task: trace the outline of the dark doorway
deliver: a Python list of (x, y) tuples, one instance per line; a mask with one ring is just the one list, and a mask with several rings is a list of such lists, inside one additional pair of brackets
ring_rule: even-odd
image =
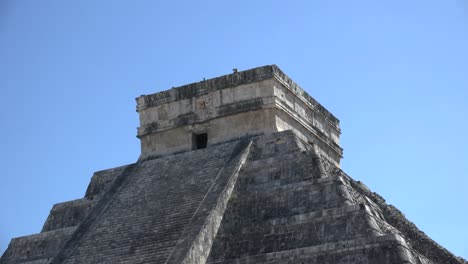
[(192, 144), (194, 150), (197, 149), (203, 149), (207, 147), (207, 142), (208, 140), (207, 133), (203, 133), (199, 134), (193, 134), (192, 139), (193, 139)]

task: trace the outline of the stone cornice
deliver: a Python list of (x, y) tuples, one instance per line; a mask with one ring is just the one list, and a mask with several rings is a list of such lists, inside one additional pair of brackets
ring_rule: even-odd
[(268, 65), (234, 73), (177, 87), (164, 91), (148, 95), (143, 95), (137, 98), (137, 111), (141, 111), (147, 108), (156, 106), (171, 102), (190, 98), (196, 96), (202, 95), (212, 91), (225, 89), (240, 85), (252, 83), (274, 78), (285, 86), (289, 90), (295, 94), (299, 98), (309, 105), (317, 112), (324, 116), (327, 121), (339, 130), (339, 120), (324, 107), (308, 94), (303, 89), (284, 73), (275, 65)]
[[(205, 123), (215, 119), (230, 115), (241, 113), (247, 111), (252, 111), (269, 108), (275, 108), (285, 113), (319, 139), (342, 158), (343, 149), (333, 141), (312, 123), (299, 116), (294, 110), (289, 108), (281, 99), (275, 96), (270, 97), (258, 98), (241, 101), (221, 106), (216, 109), (217, 114), (216, 115), (203, 118), (200, 118), (193, 112), (179, 116), (171, 120), (168, 124), (164, 125), (154, 122), (138, 128), (138, 133), (137, 137), (141, 138), (147, 135), (161, 132), (185, 125), (193, 125)], [(238, 106), (242, 104), (242, 108)]]

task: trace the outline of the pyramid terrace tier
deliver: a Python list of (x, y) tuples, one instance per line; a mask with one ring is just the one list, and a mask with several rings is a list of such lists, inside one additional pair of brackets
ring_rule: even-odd
[(340, 131), (339, 120), (296, 84), (275, 65), (269, 65), (186, 85), (150, 95), (143, 95), (137, 98), (137, 110), (140, 116), (140, 126), (138, 130), (138, 136), (141, 140), (141, 159), (191, 150), (199, 148), (198, 135), (202, 135), (205, 141), (200, 145), (208, 146), (248, 136), (274, 133), (287, 130), (291, 130), (304, 141), (313, 143), (317, 147), (321, 154), (338, 166), (342, 155), (342, 149), (339, 142)]
[(465, 260), (458, 258), (424, 234), (399, 211), (361, 183), (356, 181), (318, 154), (316, 147), (303, 141), (291, 130), (214, 145), (208, 148), (151, 159), (94, 173), (84, 198), (54, 205), (41, 233), (13, 239), (0, 260), (0, 264), (108, 263), (215, 264), (265, 263), (272, 264), (308, 263), (348, 263), (353, 264), (376, 263), (386, 264), (401, 263), (428, 264), (444, 263), (467, 264)]

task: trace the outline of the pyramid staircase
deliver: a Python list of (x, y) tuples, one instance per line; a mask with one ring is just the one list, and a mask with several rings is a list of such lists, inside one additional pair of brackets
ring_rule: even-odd
[(151, 159), (133, 164), (95, 173), (84, 198), (54, 205), (41, 233), (13, 239), (0, 261), (0, 263), (158, 263), (165, 264), (188, 263), (214, 263), (239, 264), (262, 263), (275, 264), (298, 263), (410, 263), (426, 264), (439, 263), (466, 263), (434, 242), (412, 224), (394, 207), (386, 204), (382, 198), (351, 178), (319, 154), (313, 145), (302, 141), (290, 131), (228, 142), (204, 149)]
[(385, 221), (378, 207), (371, 201), (364, 202), (359, 195), (351, 191), (349, 187), (350, 183), (346, 177), (325, 170), (321, 160), (311, 146), (303, 143), (291, 134), (267, 137), (257, 140), (229, 203), (227, 210), (211, 252), (208, 263), (381, 263), (432, 263), (427, 259), (415, 260), (401, 236), (395, 233), (383, 231), (381, 227)]

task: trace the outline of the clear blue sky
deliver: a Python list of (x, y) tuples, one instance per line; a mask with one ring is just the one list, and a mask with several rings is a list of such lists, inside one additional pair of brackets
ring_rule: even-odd
[(468, 2), (464, 0), (404, 0), (372, 1), (325, 0), (315, 1), (124, 1), (0, 0), (0, 102), (3, 108), (0, 114), (0, 204), (0, 255), (4, 251), (11, 238), (39, 232), (53, 204), (82, 197), (94, 171), (135, 162), (139, 155), (139, 141), (135, 136), (138, 123), (134, 97), (229, 73), (235, 68), (241, 70), (268, 64), (276, 64), (341, 120), (342, 142), (344, 149), (343, 169), (354, 178), (362, 181), (397, 207), (424, 232), (454, 253), (468, 259), (468, 194), (468, 173), (466, 167), (468, 156)]

